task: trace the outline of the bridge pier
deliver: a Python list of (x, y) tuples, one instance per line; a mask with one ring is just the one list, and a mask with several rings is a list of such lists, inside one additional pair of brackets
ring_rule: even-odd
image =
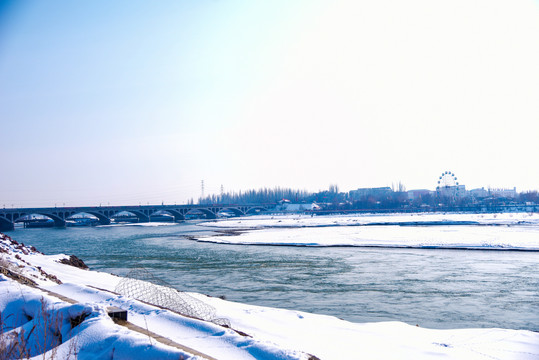
[(102, 225), (109, 225), (111, 224), (111, 220), (109, 219), (99, 219), (99, 224)]
[(54, 226), (57, 228), (66, 228), (66, 221), (62, 219), (53, 219), (54, 221)]
[(150, 222), (150, 216), (145, 214), (144, 213), (140, 211), (136, 211), (130, 210), (130, 212), (134, 214), (138, 219), (138, 221), (139, 223), (144, 222)]
[(179, 211), (177, 210), (167, 209), (167, 210), (170, 214), (174, 216), (174, 222), (179, 222), (177, 221), (185, 220), (185, 218), (183, 214)]
[(7, 222), (0, 221), (0, 231), (7, 231), (14, 230), (14, 223), (5, 221)]

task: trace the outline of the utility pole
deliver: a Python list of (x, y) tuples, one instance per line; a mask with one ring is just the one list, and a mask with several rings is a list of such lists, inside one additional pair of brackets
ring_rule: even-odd
[(204, 199), (204, 180), (201, 180), (201, 199)]

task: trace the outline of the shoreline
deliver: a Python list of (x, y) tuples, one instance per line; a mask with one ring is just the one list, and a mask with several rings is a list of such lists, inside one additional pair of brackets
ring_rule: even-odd
[[(539, 356), (539, 350), (536, 346), (539, 341), (539, 333), (527, 330), (495, 329), (497, 328), (437, 330), (423, 328), (396, 322), (366, 323), (353, 323), (325, 315), (319, 315), (295, 311), (241, 304), (193, 293), (189, 295), (215, 308), (216, 316), (228, 318), (234, 328), (249, 336), (244, 336), (222, 327), (205, 321), (193, 319), (123, 296), (115, 296), (111, 293), (122, 278), (108, 274), (85, 270), (57, 262), (66, 255), (42, 255), (21, 244), (10, 243), (5, 235), (1, 235), (2, 260), (18, 267), (43, 288), (73, 299), (80, 303), (79, 308), (86, 309), (95, 325), (103, 326), (103, 334), (100, 341), (105, 341), (119, 331), (111, 320), (107, 320), (103, 307), (110, 306), (127, 307), (130, 319), (138, 326), (175, 341), (177, 335), (170, 337), (171, 331), (182, 334), (186, 346), (220, 359), (264, 358), (269, 359), (336, 359), (360, 357), (393, 358), (411, 357), (419, 359), (429, 359), (443, 355), (451, 359), (496, 357), (502, 360), (509, 349), (522, 355), (522, 359), (531, 359)], [(0, 304), (0, 311), (6, 312), (6, 306), (21, 304), (22, 298), (15, 294), (17, 286), (27, 299), (32, 297), (31, 290), (27, 291), (25, 285), (11, 286), (11, 281), (2, 274)], [(91, 343), (85, 344), (85, 334), (93, 326), (88, 326), (70, 338), (79, 338), (79, 342), (87, 345), (87, 349), (94, 349)], [(162, 355), (175, 352), (155, 343), (150, 348)], [(138, 359), (140, 347), (124, 349)], [(62, 285), (50, 280), (42, 273), (57, 276)], [(227, 344), (217, 348), (220, 357), (215, 353), (215, 339)], [(68, 308), (52, 300), (60, 312)], [(6, 290), (11, 291), (12, 300), (6, 303)], [(482, 340), (477, 343), (469, 344), (470, 336)], [(136, 334), (124, 333), (128, 337), (142, 341)], [(68, 351), (68, 345), (59, 344), (62, 351)], [(147, 347), (152, 337), (144, 337)]]

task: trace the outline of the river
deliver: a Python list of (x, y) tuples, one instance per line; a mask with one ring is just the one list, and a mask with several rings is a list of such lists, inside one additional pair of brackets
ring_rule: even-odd
[(228, 300), (257, 305), (285, 308), (330, 315), (355, 322), (399, 321), (430, 328), (464, 328), (493, 327), (539, 331), (539, 253), (532, 251), (500, 251), (388, 248), (227, 245), (194, 241), (190, 236), (212, 234), (213, 229), (194, 224), (184, 223), (175, 225), (153, 226), (108, 226), (59, 229), (18, 229), (6, 233), (16, 240), (35, 247), (46, 254), (74, 254), (84, 260), (91, 269), (125, 276), (133, 267), (143, 267), (178, 290), (198, 292), (214, 296), (224, 296)]

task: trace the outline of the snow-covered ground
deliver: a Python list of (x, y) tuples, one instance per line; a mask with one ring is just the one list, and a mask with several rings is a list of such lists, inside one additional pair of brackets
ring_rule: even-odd
[[(22, 332), (27, 339), (28, 357), (39, 359), (56, 354), (56, 358), (103, 359), (201, 359), (205, 358), (226, 359), (308, 359), (313, 355), (320, 359), (521, 359), (539, 359), (539, 333), (522, 330), (500, 329), (475, 329), (433, 330), (397, 322), (365, 323), (352, 323), (329, 316), (241, 304), (192, 293), (187, 294), (214, 308), (215, 316), (229, 320), (230, 328), (183, 315), (115, 293), (123, 279), (114, 275), (86, 270), (59, 263), (66, 255), (45, 256), (0, 234), (0, 265), (4, 274), (0, 276), (0, 308), (3, 325), (0, 337), (0, 348), (7, 349)], [(108, 306), (115, 306), (128, 311), (128, 321), (150, 332), (151, 336), (112, 322), (105, 311)], [(164, 345), (154, 339), (161, 336), (181, 346)], [(27, 286), (13, 279), (19, 275), (19, 280), (29, 279), (35, 281), (35, 286)]]
[(380, 225), (415, 225), (466, 224), (489, 225), (539, 225), (539, 213), (413, 213), (397, 213), (385, 214), (373, 213), (371, 214), (358, 214), (315, 216), (301, 214), (287, 215), (261, 215), (204, 222), (201, 225), (219, 228), (237, 228), (246, 229), (274, 227), (308, 227), (341, 226)]
[(220, 234), (196, 237), (200, 241), (231, 244), (268, 245), (391, 247), (480, 249), (499, 250), (539, 250), (539, 214), (516, 213), (504, 214), (414, 214), (319, 216), (260, 216), (208, 222), (201, 224), (225, 231)]
[(198, 236), (196, 240), (227, 244), (272, 245), (307, 246), (351, 246), (374, 247), (448, 248), (469, 249), (510, 250), (526, 250), (539, 251), (539, 226), (514, 227), (510, 226), (499, 227), (491, 226), (463, 226), (459, 225), (445, 226), (431, 226), (419, 227), (391, 225), (387, 226), (367, 226), (351, 227), (347, 226), (327, 227), (294, 228), (290, 229), (276, 228), (260, 230), (251, 230), (208, 236)]

